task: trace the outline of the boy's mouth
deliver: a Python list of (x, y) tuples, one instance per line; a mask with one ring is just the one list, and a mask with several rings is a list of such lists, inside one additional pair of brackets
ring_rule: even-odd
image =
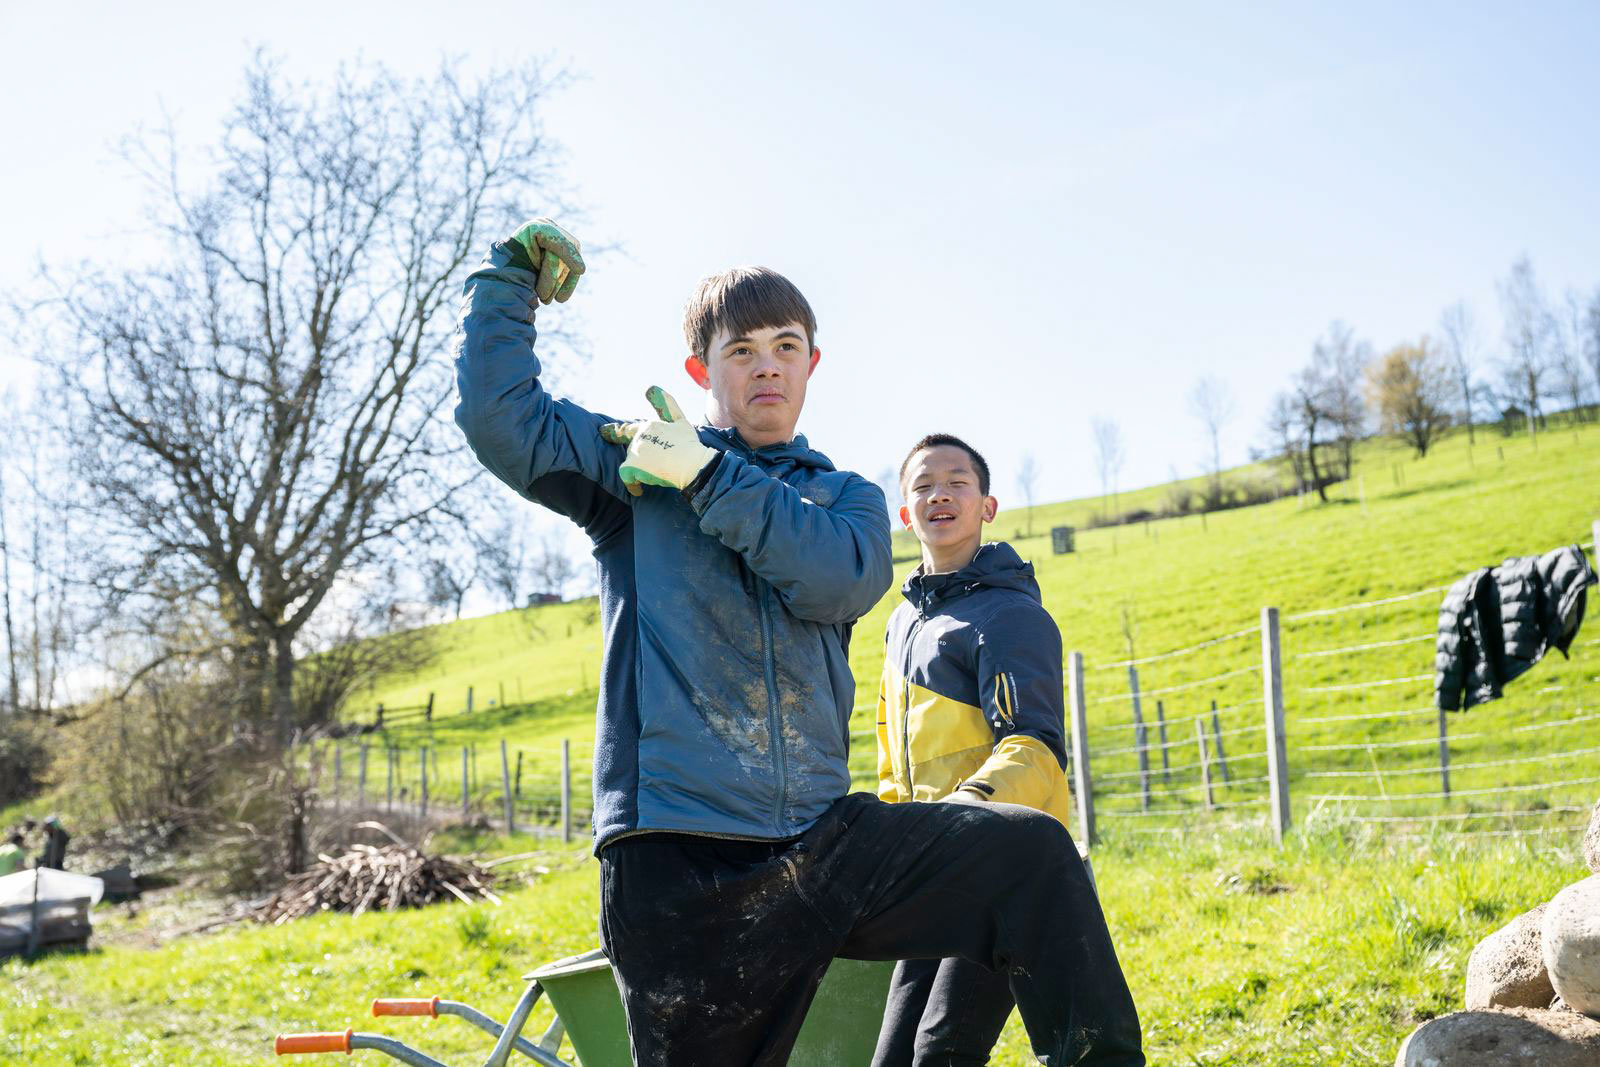
[(782, 392), (775, 390), (765, 390), (755, 394), (751, 399), (750, 403), (763, 405), (768, 404), (780, 404), (786, 401), (786, 397)]
[(937, 509), (929, 513), (927, 521), (931, 525), (940, 526), (954, 522), (957, 516), (954, 512), (948, 509)]

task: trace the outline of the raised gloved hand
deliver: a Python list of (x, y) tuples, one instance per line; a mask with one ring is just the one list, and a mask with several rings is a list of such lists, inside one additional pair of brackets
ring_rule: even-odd
[(578, 240), (549, 218), (537, 218), (522, 225), (506, 240), (512, 251), (511, 265), (537, 273), (535, 292), (541, 303), (565, 302), (573, 293), (585, 269)]
[(651, 386), (646, 393), (647, 399), (658, 415), (658, 419), (606, 424), (600, 431), (602, 438), (614, 444), (628, 444), (627, 452), (618, 471), (626, 490), (634, 496), (642, 495), (642, 485), (647, 484), (681, 489), (689, 485), (704, 468), (718, 456), (717, 451), (701, 443), (695, 428), (686, 418), (673, 398), (658, 386)]

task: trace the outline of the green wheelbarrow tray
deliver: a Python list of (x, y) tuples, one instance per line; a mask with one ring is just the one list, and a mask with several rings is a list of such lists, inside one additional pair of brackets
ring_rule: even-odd
[[(484, 1067), (505, 1067), (513, 1051), (545, 1067), (571, 1067), (558, 1053), (564, 1036), (582, 1067), (629, 1067), (631, 1061), (626, 1018), (612, 968), (602, 949), (547, 964), (525, 976), (528, 986), (504, 1025), (465, 1004), (440, 998), (380, 998), (372, 1003), (373, 1016), (419, 1015), (460, 1017), (497, 1039)], [(881, 1023), (894, 962), (835, 959), (829, 966), (788, 1060), (795, 1067), (849, 1067), (870, 1062)], [(323, 1052), (379, 1051), (414, 1067), (450, 1067), (391, 1037), (351, 1030), (278, 1036), (274, 1045), (278, 1055)], [(547, 994), (557, 1017), (537, 1043), (519, 1036), (536, 1002)]]
[[(876, 1045), (894, 962), (841, 959), (833, 959), (817, 992), (788, 1062), (794, 1067), (847, 1067), (869, 1063)], [(596, 950), (546, 965), (525, 977), (542, 986), (562, 1022), (582, 1067), (631, 1067), (625, 1012), (610, 964), (602, 950)]]

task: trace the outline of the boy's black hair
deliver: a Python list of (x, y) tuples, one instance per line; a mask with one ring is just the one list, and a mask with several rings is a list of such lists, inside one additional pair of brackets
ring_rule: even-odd
[(765, 267), (744, 265), (703, 279), (690, 299), (685, 311), (684, 332), (692, 353), (704, 364), (709, 361), (708, 347), (719, 326), (727, 328), (736, 336), (750, 333), (758, 329), (798, 324), (804, 329), (809, 349), (815, 346), (816, 320), (808, 301), (795, 285), (782, 275)]
[(977, 472), (981, 494), (988, 497), (990, 486), (990, 469), (984, 457), (963, 440), (951, 434), (933, 433), (920, 438), (907, 454), (900, 467), (899, 480), (903, 489), (907, 469), (911, 460), (918, 452), (936, 447), (947, 446), (958, 448), (966, 452), (972, 460)]

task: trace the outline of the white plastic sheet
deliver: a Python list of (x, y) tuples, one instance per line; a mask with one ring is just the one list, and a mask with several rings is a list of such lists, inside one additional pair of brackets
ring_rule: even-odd
[(44, 933), (87, 917), (87, 910), (100, 901), (104, 892), (104, 882), (99, 878), (47, 868), (18, 871), (0, 878), (0, 952), (20, 950), (31, 941), (35, 921)]

